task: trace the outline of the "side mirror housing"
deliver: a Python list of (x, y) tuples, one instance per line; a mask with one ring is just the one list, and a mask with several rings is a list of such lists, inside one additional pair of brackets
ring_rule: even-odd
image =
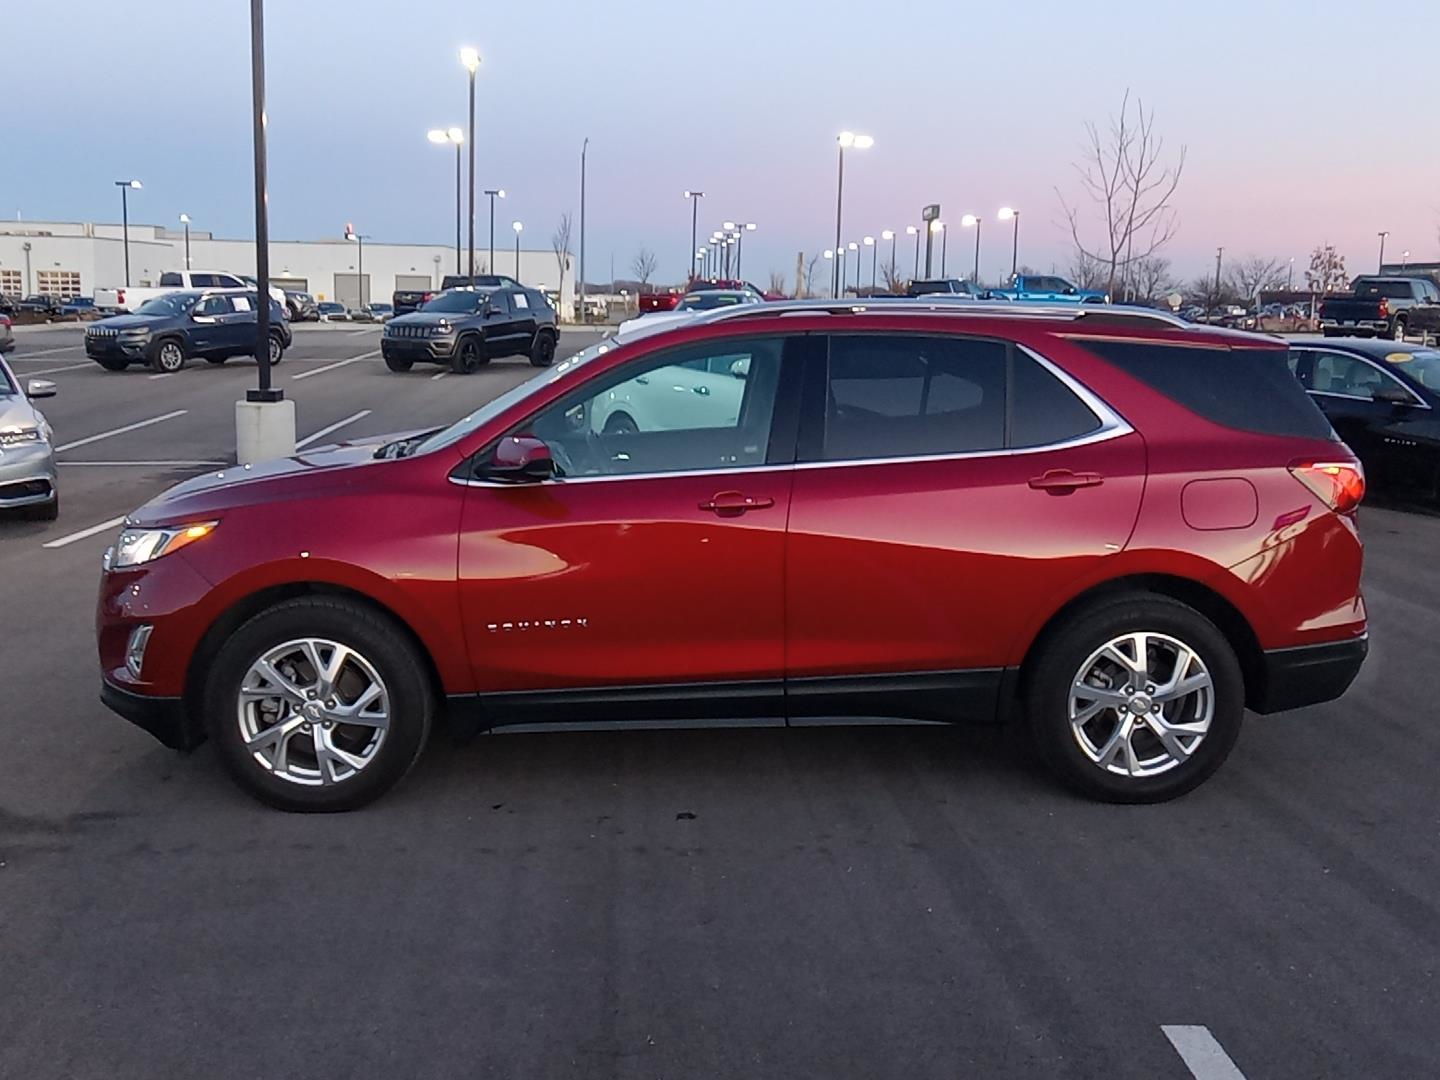
[(507, 436), (497, 445), (485, 474), (491, 478), (519, 482), (539, 481), (553, 477), (555, 472), (554, 463), (549, 446), (541, 440), (530, 436)]
[(730, 374), (734, 377), (742, 380), (747, 379), (750, 366), (750, 357), (741, 357), (732, 362), (730, 366)]
[(56, 397), (57, 389), (55, 382), (42, 379), (31, 379), (28, 383), (26, 393), (27, 397), (31, 400)]

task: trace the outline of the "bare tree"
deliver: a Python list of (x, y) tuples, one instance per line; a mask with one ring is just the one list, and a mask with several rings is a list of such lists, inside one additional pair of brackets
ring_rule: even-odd
[[(1106, 266), (1105, 290), (1114, 296), (1118, 277), (1136, 260), (1156, 254), (1175, 234), (1179, 222), (1170, 203), (1183, 172), (1187, 149), (1182, 146), (1173, 164), (1165, 163), (1165, 140), (1155, 131), (1153, 110), (1147, 112), (1138, 96), (1132, 109), (1127, 89), (1118, 116), (1113, 116), (1104, 135), (1094, 124), (1086, 123), (1087, 142), (1081, 161), (1074, 165), (1084, 197), (1094, 206), (1092, 215), (1084, 215), (1078, 202), (1073, 204), (1056, 188), (1077, 252)], [(1084, 222), (1085, 216), (1099, 217), (1096, 226)]]
[(1328, 294), (1345, 290), (1349, 285), (1349, 277), (1345, 267), (1344, 255), (1338, 254), (1333, 244), (1319, 245), (1313, 250), (1309, 267), (1306, 272), (1306, 285), (1313, 293)]
[(552, 248), (557, 259), (560, 281), (559, 291), (563, 294), (563, 281), (569, 260), (571, 236), (572, 232), (571, 216), (568, 212), (561, 216), (560, 221), (552, 235), (551, 240)]
[(1105, 287), (1108, 277), (1108, 269), (1105, 264), (1082, 250), (1077, 249), (1068, 268), (1068, 276), (1071, 282), (1082, 289), (1089, 290)]
[(651, 250), (642, 246), (632, 260), (631, 269), (640, 286), (647, 286), (651, 277), (654, 273), (657, 265), (657, 258)]
[(769, 277), (769, 293), (777, 295), (786, 295), (786, 277), (783, 272), (771, 270)]
[(1196, 278), (1183, 291), (1190, 302), (1204, 308), (1207, 313), (1211, 313), (1227, 305), (1239, 303), (1242, 298), (1235, 291), (1231, 283), (1223, 279), (1217, 284), (1215, 274), (1205, 274)]
[(1152, 255), (1134, 261), (1128, 275), (1131, 298), (1136, 302), (1144, 304), (1157, 304), (1170, 294), (1178, 291), (1178, 283), (1172, 271), (1170, 260), (1161, 256)]
[(813, 281), (822, 257), (818, 252), (805, 259), (803, 277), (803, 295), (809, 297), (814, 296)]
[(1287, 266), (1279, 259), (1251, 255), (1230, 263), (1227, 269), (1227, 281), (1234, 293), (1248, 301), (1257, 297), (1260, 291), (1279, 288), (1284, 285), (1287, 275)]
[(893, 265), (887, 264), (882, 267), (884, 286), (885, 290), (890, 293), (903, 295), (906, 291), (908, 280), (902, 270)]

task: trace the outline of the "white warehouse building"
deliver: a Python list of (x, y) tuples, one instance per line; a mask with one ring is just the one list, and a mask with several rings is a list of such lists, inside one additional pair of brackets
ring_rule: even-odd
[[(363, 248), (363, 280), (359, 277), (361, 252), (357, 243), (339, 238), (317, 241), (270, 241), (270, 275), (276, 285), (355, 307), (372, 300), (388, 302), (394, 290), (438, 287), (443, 276), (456, 272), (456, 254), (452, 245), (365, 242)], [(121, 224), (21, 221), (0, 223), (0, 293), (13, 298), (41, 293), (65, 297), (93, 295), (97, 287), (125, 285), (125, 248)], [(503, 246), (497, 233), (494, 271), (550, 293), (564, 319), (574, 311), (574, 255), (566, 255), (563, 275), (554, 250), (520, 250), (517, 273), (514, 233), (506, 228)], [(130, 284), (142, 286), (154, 285), (162, 272), (187, 268), (184, 229), (133, 223), (129, 227)], [(222, 239), (192, 228), (189, 238), (190, 268), (253, 275), (256, 268), (254, 239)], [(476, 272), (489, 272), (488, 238), (477, 237)]]

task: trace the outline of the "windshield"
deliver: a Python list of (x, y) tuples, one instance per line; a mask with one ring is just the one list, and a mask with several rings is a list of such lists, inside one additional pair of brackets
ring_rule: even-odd
[(135, 313), (145, 315), (176, 315), (183, 314), (191, 308), (197, 299), (196, 294), (180, 293), (174, 293), (150, 299), (138, 307)]
[(479, 310), (480, 305), (489, 294), (485, 292), (465, 290), (458, 290), (451, 292), (446, 292), (422, 305), (421, 310), (429, 312), (473, 313)]
[(453, 445), (516, 404), (583, 364), (620, 346), (608, 340), (598, 343), (540, 372), (447, 427), (427, 437), (409, 453), (415, 454), (427, 453)]
[(18, 389), (9, 374), (7, 367), (2, 363), (0, 363), (0, 396), (14, 396), (18, 394)]
[(1428, 389), (1440, 392), (1440, 350), (1432, 349), (1423, 349), (1409, 352), (1392, 352), (1385, 356), (1386, 361), (1394, 366)]
[(677, 311), (699, 311), (754, 302), (756, 298), (746, 293), (709, 291), (709, 292), (693, 293), (684, 297), (677, 307)]

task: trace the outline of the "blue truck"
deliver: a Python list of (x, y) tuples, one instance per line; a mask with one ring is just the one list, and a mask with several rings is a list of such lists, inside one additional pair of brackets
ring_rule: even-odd
[(989, 291), (989, 296), (994, 299), (1031, 302), (1090, 304), (1110, 303), (1110, 297), (1102, 291), (1091, 289), (1082, 289), (1063, 278), (1051, 275), (1036, 275), (1016, 274), (1007, 286)]

